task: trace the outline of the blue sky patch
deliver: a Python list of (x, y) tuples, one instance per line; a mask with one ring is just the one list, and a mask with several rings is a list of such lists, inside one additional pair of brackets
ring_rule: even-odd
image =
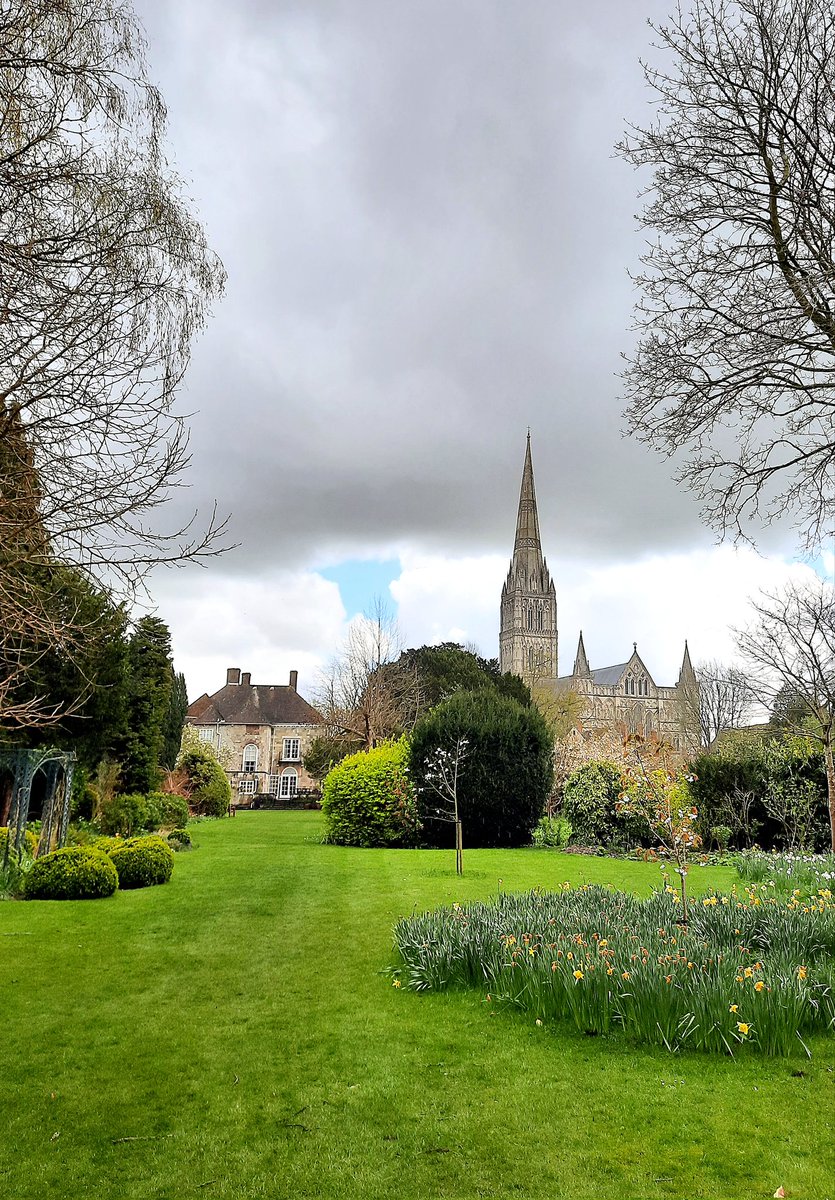
[(322, 577), (337, 584), (349, 619), (355, 615), (370, 610), (376, 597), (380, 597), (395, 610), (396, 606), (389, 590), (390, 583), (401, 575), (401, 566), (398, 559), (382, 560), (351, 560), (317, 571)]

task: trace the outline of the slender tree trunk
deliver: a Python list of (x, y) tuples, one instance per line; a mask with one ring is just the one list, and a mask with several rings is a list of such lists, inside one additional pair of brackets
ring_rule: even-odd
[(830, 822), (831, 846), (832, 853), (835, 854), (835, 764), (833, 760), (833, 748), (831, 736), (827, 738), (824, 748), (824, 753), (826, 773), (828, 805)]
[(458, 819), (455, 824), (456, 838), (456, 871), (458, 875), (463, 875), (463, 846), (462, 823)]

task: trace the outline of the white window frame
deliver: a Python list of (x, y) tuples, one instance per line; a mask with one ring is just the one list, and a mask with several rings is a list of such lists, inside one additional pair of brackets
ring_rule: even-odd
[(295, 797), (298, 793), (298, 772), (293, 767), (288, 767), (281, 773), (280, 780), (279, 796), (283, 798)]
[[(289, 736), (283, 738), (282, 745), (282, 761), (292, 762), (301, 760), (301, 738)], [(295, 753), (291, 752), (293, 747), (295, 747)]]
[(268, 778), (267, 794), (278, 796), (280, 787), (280, 775), (276, 774), (270, 774)]
[(214, 744), (216, 737), (216, 731), (214, 727), (198, 727), (198, 737), (200, 741)]
[(256, 795), (257, 781), (255, 778), (241, 778), (238, 782), (238, 790), (240, 794), (249, 795)]
[[(242, 771), (246, 773), (253, 773), (257, 771), (259, 754), (258, 746), (253, 743), (245, 745), (242, 755)], [(254, 758), (248, 753), (254, 750)]]

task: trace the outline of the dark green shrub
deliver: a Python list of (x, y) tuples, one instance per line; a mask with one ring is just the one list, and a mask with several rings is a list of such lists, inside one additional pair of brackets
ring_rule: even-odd
[(532, 845), (538, 848), (549, 848), (560, 849), (565, 847), (570, 843), (572, 836), (572, 824), (563, 816), (551, 817), (546, 816), (540, 819), (532, 834)]
[(102, 803), (99, 821), (103, 833), (107, 835), (118, 835), (129, 837), (146, 828), (149, 815), (146, 795), (138, 793), (125, 793), (112, 796)]
[[(22, 849), (28, 855), (33, 856), (36, 852), (38, 841), (33, 831), (27, 828), (24, 833), (24, 837)], [(0, 865), (5, 858), (6, 848), (8, 841), (8, 827), (0, 827)], [(13, 847), (11, 853), (13, 853)]]
[(324, 783), (322, 806), (326, 821), (326, 841), (334, 844), (365, 847), (394, 846), (415, 846), (419, 828), (414, 792), (408, 773), (409, 751), (405, 737), (396, 742), (387, 742), (367, 752), (359, 752), (349, 756), (329, 772)]
[(70, 814), (73, 821), (90, 821), (95, 810), (97, 795), (85, 768), (77, 765), (72, 778)]
[(172, 850), (176, 852), (191, 848), (191, 838), (188, 832), (184, 829), (180, 829), (174, 828), (167, 835), (167, 841)]
[(161, 837), (153, 835), (128, 840), (118, 847), (110, 851), (110, 859), (118, 874), (119, 886), (124, 889), (138, 888), (166, 883), (170, 879), (173, 868), (174, 856), (171, 849)]
[(767, 847), (788, 847), (795, 845), (822, 850), (829, 847), (830, 839), (825, 766), (822, 752), (816, 744), (803, 737), (772, 738), (761, 741), (727, 737), (716, 751), (699, 755), (690, 766), (694, 779), (690, 786), (699, 814), (702, 835), (709, 842), (711, 828), (724, 825), (731, 829), (730, 846), (744, 848), (757, 844)]
[(450, 751), (460, 736), (467, 739), (466, 757), (458, 784), (459, 813), (462, 822), (464, 846), (494, 847), (530, 845), (533, 830), (544, 811), (553, 776), (553, 741), (545, 721), (536, 707), (526, 707), (491, 690), (457, 692), (431, 710), (416, 724), (411, 741), (412, 772), (421, 802), (420, 810), (426, 844), (448, 847), (455, 843), (451, 824), (428, 817), (435, 803), (425, 775), (439, 749)]
[(165, 793), (151, 793), (148, 798), (158, 819), (156, 825), (152, 828), (177, 829), (185, 829), (189, 816), (189, 809), (187, 801), (180, 795)]
[(623, 847), (636, 845), (647, 839), (649, 832), (645, 823), (633, 815), (619, 814), (616, 810), (617, 801), (624, 787), (621, 770), (612, 763), (601, 761), (586, 764), (572, 773), (566, 781), (563, 792), (563, 813), (570, 822), (573, 830), (572, 839), (576, 844), (585, 846), (602, 845), (609, 847)]
[(90, 847), (72, 846), (48, 853), (36, 860), (26, 878), (24, 893), (26, 899), (91, 899), (112, 896), (118, 886), (118, 877), (116, 869), (107, 855), (100, 850)]

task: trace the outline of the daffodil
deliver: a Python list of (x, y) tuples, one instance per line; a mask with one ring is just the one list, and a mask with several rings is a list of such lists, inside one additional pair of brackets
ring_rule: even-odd
[(737, 1028), (739, 1032), (742, 1036), (748, 1035), (750, 1028), (749, 1024), (744, 1022), (737, 1022)]
[(573, 972), (573, 977), (577, 980), (584, 978), (584, 973), (578, 969)]

